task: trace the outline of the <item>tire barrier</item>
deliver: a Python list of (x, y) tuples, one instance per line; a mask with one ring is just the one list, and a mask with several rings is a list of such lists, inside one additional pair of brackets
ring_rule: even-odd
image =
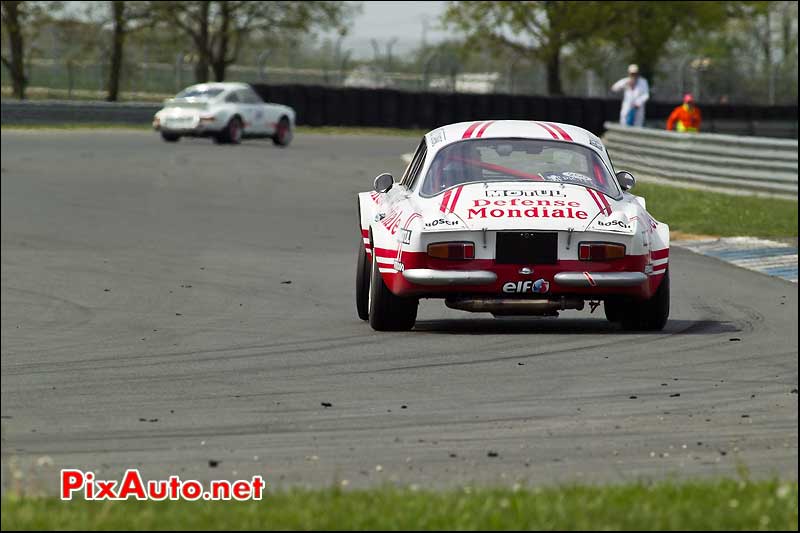
[[(432, 129), (445, 124), (463, 121), (494, 119), (542, 120), (574, 124), (601, 136), (605, 131), (604, 123), (618, 120), (620, 104), (619, 99), (532, 96), (525, 95), (412, 92), (390, 89), (345, 88), (308, 85), (279, 85), (253, 84), (253, 88), (267, 101), (288, 105), (296, 109), (298, 125), (321, 126), (353, 126), (413, 129)], [(120, 103), (73, 101), (21, 101), (2, 99), (2, 124), (91, 123), (145, 124), (151, 121), (154, 114), (161, 106), (157, 103)], [(798, 106), (759, 107), (755, 106), (701, 105), (704, 118), (703, 132), (790, 138), (797, 138)], [(646, 126), (661, 130), (676, 103), (648, 102)]]
[[(282, 85), (252, 84), (263, 100), (292, 106), (297, 112), (298, 124), (316, 126), (366, 126), (400, 128), (433, 129), (444, 124), (465, 121), (493, 119), (544, 120), (574, 124), (601, 136), (605, 131), (604, 123), (619, 120), (620, 99), (556, 97), (498, 94), (434, 93), (411, 92), (389, 89), (346, 88), (303, 85)], [(797, 138), (798, 106), (738, 106), (702, 104), (701, 108), (704, 117), (703, 132), (790, 138)], [(669, 115), (677, 103), (647, 102), (647, 126), (662, 130)]]

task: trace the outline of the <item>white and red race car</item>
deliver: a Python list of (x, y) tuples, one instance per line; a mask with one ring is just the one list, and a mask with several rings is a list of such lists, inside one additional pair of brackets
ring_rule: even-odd
[(596, 307), (602, 300), (607, 319), (631, 330), (661, 330), (669, 316), (669, 227), (647, 214), (645, 200), (628, 192), (636, 181), (629, 172), (615, 170), (601, 139), (580, 127), (550, 122), (500, 120), (451, 124), (426, 133), (398, 184), (389, 173), (376, 177), (373, 191), (357, 194), (361, 237), (357, 266), (356, 304), (358, 315), (376, 330), (409, 330), (415, 325), (419, 298), (443, 298), (449, 308), (496, 315), (558, 315), (559, 310), (583, 309), (586, 301)]
[(237, 144), (245, 137), (271, 138), (276, 145), (287, 146), (292, 140), (295, 124), (295, 111), (286, 105), (265, 102), (248, 84), (231, 82), (195, 84), (178, 93), (174, 98), (166, 100), (164, 107), (155, 114), (152, 127), (161, 133), (163, 140), (176, 143), (182, 136), (201, 137), (212, 137), (216, 142)]

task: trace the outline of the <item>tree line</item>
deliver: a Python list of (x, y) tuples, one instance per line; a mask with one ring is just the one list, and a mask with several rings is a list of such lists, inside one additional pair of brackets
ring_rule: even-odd
[[(797, 99), (797, 1), (642, 1), (609, 2), (578, 1), (449, 1), (441, 19), (429, 21), (450, 30), (451, 39), (399, 56), (375, 57), (369, 60), (353, 60), (335, 36), (344, 36), (359, 7), (352, 2), (154, 1), (81, 2), (90, 13), (77, 13), (62, 1), (3, 1), (3, 63), (12, 81), (15, 96), (24, 97), (32, 41), (43, 38), (36, 30), (57, 23), (52, 40), (58, 43), (60, 63), (101, 62), (108, 100), (118, 99), (125, 61), (144, 51), (145, 62), (155, 56), (162, 62), (172, 62), (178, 51), (191, 51), (186, 58), (193, 67), (195, 81), (224, 80), (232, 63), (260, 64), (259, 55), (296, 67), (343, 70), (361, 63), (382, 70), (421, 73), (426, 80), (431, 72), (500, 72), (510, 93), (524, 86), (524, 91), (551, 95), (574, 94), (604, 95), (609, 82), (623, 75), (626, 63), (637, 63), (654, 90), (674, 96), (685, 90), (702, 87), (704, 95), (751, 103), (789, 103)], [(334, 36), (318, 47), (310, 37), (317, 30)]]
[(566, 55), (584, 70), (601, 71), (612, 58), (638, 64), (643, 76), (651, 81), (661, 75), (658, 69), (674, 55), (705, 57), (737, 64), (725, 65), (731, 69), (742, 66), (744, 81), (760, 75), (768, 84), (774, 70), (793, 72), (795, 87), (797, 83), (797, 2), (739, 1), (619, 1), (450, 1), (444, 16), (445, 25), (465, 33), (464, 45), (473, 48), (484, 48), (538, 61), (546, 70), (547, 92), (552, 95), (563, 95), (563, 68)]
[[(119, 98), (120, 81), (127, 37), (133, 32), (145, 29), (179, 33), (192, 47), (196, 58), (195, 77), (197, 82), (209, 81), (211, 73), (216, 81), (224, 81), (228, 67), (237, 61), (250, 38), (256, 35), (262, 40), (291, 39), (315, 29), (336, 30), (343, 35), (347, 29), (346, 24), (358, 10), (358, 6), (339, 1), (220, 1), (203, 0), (199, 1), (115, 1), (90, 3), (88, 16), (96, 18), (98, 24), (109, 27), (110, 55), (106, 88), (108, 101), (115, 101)], [(62, 2), (34, 1), (10, 1), (2, 0), (2, 28), (8, 42), (8, 53), (4, 50), (2, 60), (12, 79), (14, 97), (23, 99), (28, 82), (26, 71), (26, 43), (43, 23), (50, 21), (67, 6)]]

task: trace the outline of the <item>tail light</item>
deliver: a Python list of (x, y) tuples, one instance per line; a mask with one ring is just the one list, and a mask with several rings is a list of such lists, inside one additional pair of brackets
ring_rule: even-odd
[(579, 259), (583, 261), (602, 261), (625, 258), (625, 246), (620, 244), (602, 243), (579, 243)]
[(475, 255), (475, 245), (471, 242), (441, 242), (429, 244), (427, 250), (428, 256), (439, 259), (458, 260), (474, 259)]

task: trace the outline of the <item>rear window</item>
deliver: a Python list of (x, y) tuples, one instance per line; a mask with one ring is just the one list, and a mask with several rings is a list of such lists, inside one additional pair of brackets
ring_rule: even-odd
[(611, 175), (599, 156), (591, 149), (572, 143), (533, 139), (495, 139), (461, 141), (445, 147), (437, 154), (426, 175), (421, 191), (422, 196), (433, 196), (448, 188), (465, 183), (496, 181), (532, 181), (570, 184), (583, 186), (599, 190), (613, 197), (619, 196), (620, 192), (615, 179)]
[(177, 94), (176, 98), (181, 98), (185, 99), (190, 98), (201, 100), (205, 99), (206, 100), (214, 98), (223, 92), (223, 89), (217, 88), (205, 89), (201, 89), (193, 87), (190, 87)]

